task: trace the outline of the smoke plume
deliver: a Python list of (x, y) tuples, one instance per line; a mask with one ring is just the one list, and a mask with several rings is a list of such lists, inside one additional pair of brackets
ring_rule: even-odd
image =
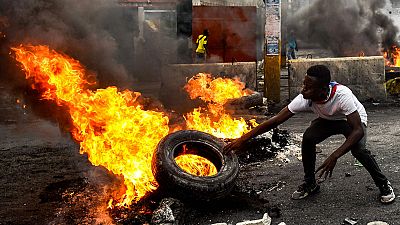
[(3, 31), (7, 36), (7, 44), (2, 43), (3, 47), (3, 54), (8, 51), (10, 46), (21, 44), (42, 44), (63, 52), (81, 61), (84, 66), (97, 72), (100, 80), (106, 85), (121, 82), (125, 82), (129, 81), (129, 75), (132, 71), (125, 59), (130, 57), (130, 53), (126, 49), (133, 50), (132, 42), (134, 29), (133, 17), (128, 9), (120, 6), (115, 1), (103, 0), (88, 0), (84, 1), (74, 0), (26, 0), (14, 1), (0, 0), (0, 7), (3, 18), (8, 19), (8, 27)]
[(381, 48), (388, 49), (396, 43), (398, 29), (390, 18), (380, 12), (385, 7), (386, 1), (380, 0), (337, 0), (333, 1), (325, 0), (317, 0), (309, 7), (304, 7), (287, 20), (289, 28), (294, 31), (298, 39), (306, 42), (319, 44), (323, 48), (331, 50), (335, 56), (357, 56), (361, 51), (366, 55), (380, 55)]

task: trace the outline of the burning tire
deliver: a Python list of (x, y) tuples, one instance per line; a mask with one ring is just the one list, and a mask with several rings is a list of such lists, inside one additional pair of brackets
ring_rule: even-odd
[[(232, 189), (239, 170), (238, 158), (232, 153), (226, 155), (222, 154), (222, 150), (224, 143), (219, 139), (211, 135), (199, 131), (189, 130), (175, 132), (168, 135), (161, 140), (153, 156), (152, 163), (152, 168), (153, 174), (162, 189), (164, 189), (173, 195), (181, 199), (187, 199), (208, 200), (221, 198), (227, 195)], [(194, 154), (206, 158), (214, 164), (217, 170), (217, 174), (210, 176), (199, 176), (193, 175), (185, 171), (176, 163), (175, 158), (183, 154)]]

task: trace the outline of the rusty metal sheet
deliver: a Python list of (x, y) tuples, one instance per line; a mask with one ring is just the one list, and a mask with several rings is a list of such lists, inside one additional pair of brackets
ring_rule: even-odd
[(206, 27), (210, 32), (208, 46), (210, 56), (214, 62), (251, 61), (256, 61), (256, 48), (257, 18), (256, 7), (246, 6), (239, 7), (217, 6), (194, 6), (193, 9), (192, 32), (193, 36), (193, 42), (194, 44), (198, 36)]

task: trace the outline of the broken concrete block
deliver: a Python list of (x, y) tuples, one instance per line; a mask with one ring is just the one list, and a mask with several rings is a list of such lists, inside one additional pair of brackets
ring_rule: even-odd
[(297, 96), (302, 88), (304, 77), (308, 68), (311, 66), (319, 64), (326, 65), (330, 70), (332, 79), (350, 88), (360, 101), (364, 102), (368, 100), (386, 101), (386, 90), (384, 85), (385, 81), (385, 64), (383, 56), (370, 56), (368, 57), (349, 57), (333, 58), (311, 59), (305, 59), (291, 60), (289, 67), (289, 98), (292, 99)]
[(271, 223), (271, 219), (267, 213), (265, 213), (262, 219), (256, 220), (246, 221), (235, 224), (237, 225), (270, 225)]

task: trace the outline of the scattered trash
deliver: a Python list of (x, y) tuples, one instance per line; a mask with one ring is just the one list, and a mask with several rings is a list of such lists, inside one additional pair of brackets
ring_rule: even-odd
[(356, 159), (353, 165), (355, 166), (362, 167), (364, 166), (357, 160)]
[(226, 223), (213, 223), (215, 224), (210, 224), (213, 225), (229, 225)]
[(352, 175), (348, 172), (346, 172), (345, 175), (345, 177), (350, 177)]
[(388, 223), (381, 221), (375, 221), (367, 223), (367, 225), (390, 225)]
[(248, 145), (253, 147), (244, 153), (238, 155), (239, 163), (242, 164), (246, 164), (264, 161), (268, 159), (274, 158), (282, 152), (284, 147), (288, 145), (289, 139), (289, 134), (287, 130), (280, 130), (276, 128), (269, 132), (267, 132), (249, 140)]
[(353, 225), (357, 224), (357, 219), (351, 218), (345, 218), (342, 224), (345, 225)]
[(270, 192), (274, 190), (278, 191), (282, 190), (282, 189), (286, 184), (286, 182), (284, 181), (278, 181), (276, 184), (267, 189), (268, 192)]
[(269, 217), (268, 213), (265, 213), (262, 219), (249, 221), (246, 221), (235, 224), (237, 225), (270, 225), (271, 223), (271, 217)]
[(180, 223), (179, 219), (183, 216), (183, 205), (179, 200), (171, 198), (164, 198), (160, 203), (158, 208), (153, 212), (153, 217), (152, 215), (151, 223), (157, 225), (163, 225), (167, 224), (176, 225)]
[(286, 223), (282, 222), (277, 225), (286, 225)]

